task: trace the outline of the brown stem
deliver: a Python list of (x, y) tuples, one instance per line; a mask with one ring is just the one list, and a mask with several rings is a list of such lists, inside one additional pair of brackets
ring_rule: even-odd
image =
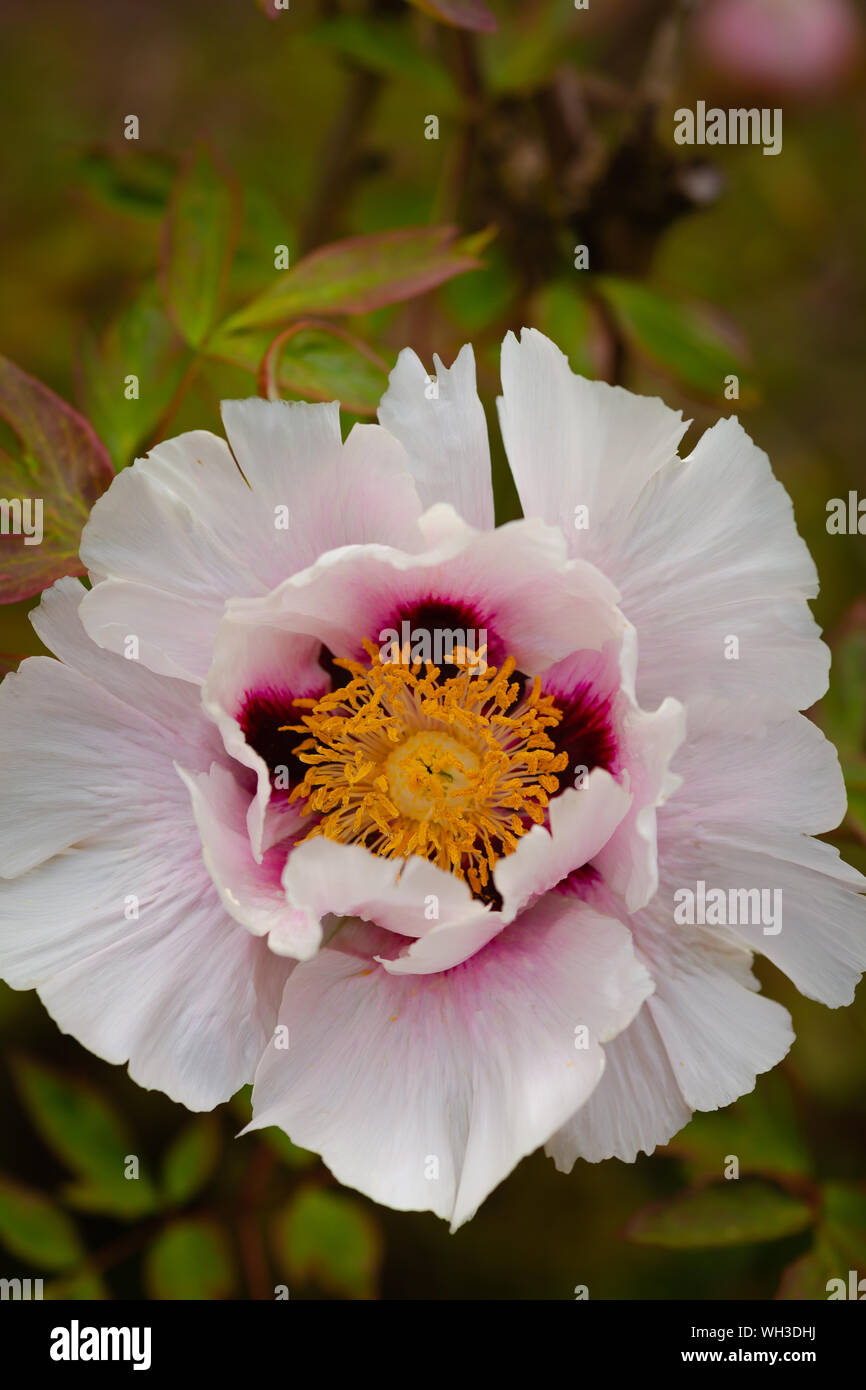
[(301, 235), (301, 251), (305, 252), (333, 239), (338, 230), (339, 214), (347, 199), (352, 185), (359, 173), (358, 146), (382, 88), (382, 77), (362, 67), (352, 66), (348, 68), (349, 80), (344, 102), (335, 122), (327, 136), (320, 160), (320, 178)]
[(270, 1269), (261, 1222), (261, 1210), (268, 1183), (276, 1163), (275, 1153), (264, 1144), (260, 1144), (251, 1162), (239, 1197), (237, 1231), (241, 1259), (251, 1300), (268, 1301), (273, 1297)]

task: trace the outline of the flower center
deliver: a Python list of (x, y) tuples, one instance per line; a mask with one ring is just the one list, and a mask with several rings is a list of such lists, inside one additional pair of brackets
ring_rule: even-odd
[(444, 825), (452, 812), (445, 802), (459, 796), (467, 804), (474, 797), (476, 786), (475, 777), (480, 765), (479, 757), (451, 735), (436, 731), (421, 731), (410, 736), (400, 747), (389, 754), (384, 765), (390, 797), (401, 814), (417, 821), (431, 820)]
[(552, 697), (542, 694), (538, 677), (523, 694), (521, 681), (510, 681), (516, 667), (513, 658), (482, 672), (468, 666), (443, 681), (438, 666), (382, 661), (375, 645), (365, 642), (369, 662), (336, 661), (351, 677), (348, 684), (315, 700), (296, 700), (295, 705), (309, 709), (301, 725), (282, 726), (308, 735), (295, 752), (308, 771), (290, 799), (306, 801), (306, 810), (319, 816), (310, 833), (364, 846), (386, 857), (421, 856), (467, 880), (475, 895), (483, 895), (497, 859), (514, 851), (520, 837), (543, 819), (550, 795), (559, 790), (559, 774), (567, 765), (567, 753), (558, 754), (548, 732), (563, 718)]

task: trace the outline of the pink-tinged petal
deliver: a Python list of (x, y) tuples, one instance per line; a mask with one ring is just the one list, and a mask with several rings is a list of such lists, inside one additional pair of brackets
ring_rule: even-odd
[(379, 408), (379, 420), (405, 446), (422, 505), (429, 507), (438, 502), (450, 502), (467, 523), (483, 530), (494, 526), (494, 508), (488, 435), (485, 415), (476, 390), (475, 360), (471, 346), (464, 346), (449, 369), (434, 355), (435, 385), (415, 353), (408, 348), (400, 353)]
[(686, 711), (678, 701), (667, 698), (653, 714), (634, 708), (625, 714), (621, 734), (623, 759), (629, 770), (629, 788), (633, 796), (630, 810), (599, 851), (594, 863), (609, 886), (622, 896), (629, 911), (635, 911), (648, 903), (658, 888), (657, 810), (679, 786), (681, 779), (670, 771), (671, 761), (686, 735)]
[(549, 803), (549, 830), (541, 825), (534, 826), (520, 840), (512, 853), (499, 860), (494, 871), (494, 881), (503, 898), (503, 918), (511, 922), (526, 905), (560, 883), (573, 871), (588, 863), (596, 857), (627, 813), (632, 803), (631, 793), (602, 768), (596, 768), (587, 777), (582, 789), (568, 788)]
[(658, 882), (656, 811), (679, 786), (682, 779), (671, 771), (671, 759), (685, 736), (685, 712), (676, 700), (666, 700), (653, 714), (639, 709), (634, 696), (634, 678), (637, 665), (637, 637), (631, 625), (627, 624), (620, 644), (610, 643), (600, 652), (577, 652), (551, 668), (544, 676), (544, 688), (563, 712), (563, 720), (552, 733), (557, 751), (568, 754), (568, 768), (561, 776), (561, 785), (584, 786), (584, 768), (606, 767), (632, 794), (628, 811), (599, 848), (593, 865), (633, 911), (646, 904), (656, 891)]
[(118, 476), (92, 512), (82, 538), (82, 557), (97, 582), (85, 601), (81, 618), (95, 642), (120, 653), (128, 633), (138, 636), (141, 660), (160, 672), (201, 681), (206, 674), (212, 642), (227, 597), (264, 593), (335, 546), (373, 541), (415, 548), (422, 543), (417, 528), (420, 507), (402, 446), (378, 426), (356, 426), (341, 443), (338, 406), (292, 404), (254, 400), (224, 403), (224, 416), (232, 448), (213, 434), (199, 430), (161, 444)]
[[(347, 924), (313, 960), (296, 967), (286, 986), (280, 1018), (289, 1028), (289, 1048), (268, 1047), (256, 1075), (252, 1129), (278, 1124), (300, 1145), (320, 1152), (337, 1179), (398, 1210), (433, 1210), (459, 1227), (523, 1156), (547, 1140), (589, 1096), (603, 1070), (601, 1045), (629, 1024), (652, 985), (633, 957), (627, 932), (619, 925), (573, 902), (551, 895), (467, 962), (444, 974), (404, 977), (387, 973), (373, 958), (387, 948), (388, 936), (372, 927)], [(577, 1030), (586, 1028), (587, 1047), (575, 1046)]]
[(211, 724), (200, 713), (195, 688), (169, 681), (92, 646), (81, 629), (76, 611), (84, 589), (66, 580), (45, 595), (35, 622), (43, 638), (58, 646), (69, 665), (43, 658), (30, 659), (0, 687), (0, 811), (3, 820), (0, 870), (9, 880), (0, 884), (0, 971), (14, 988), (36, 988), (58, 1024), (108, 1061), (129, 1061), (131, 1075), (142, 1085), (159, 1088), (192, 1108), (209, 1108), (232, 1095), (249, 1077), (274, 1025), (276, 1008), (289, 967), (225, 914), (204, 865), (187, 794), (172, 765), (173, 757), (210, 764), (222, 751)]
[(542, 671), (577, 647), (599, 648), (622, 633), (625, 624), (616, 607), (616, 591), (593, 566), (566, 560), (560, 533), (537, 522), (515, 522), (491, 532), (478, 532), (464, 524), (449, 505), (441, 504), (426, 513), (421, 525), (433, 548), (414, 555), (384, 546), (351, 547), (333, 551), (262, 598), (236, 600), (226, 605), (227, 620), (252, 627), (264, 625), (287, 632), (309, 633), (335, 652), (363, 655), (363, 638), (378, 642), (382, 632), (399, 624), (399, 614), (430, 600), (472, 606), (478, 613), (478, 624), (496, 637), (504, 652), (514, 657), (520, 670)]
[[(537, 330), (524, 329), (519, 340), (510, 332), (503, 342), (501, 364), (503, 395), (498, 402), (503, 438), (525, 516), (538, 516), (560, 527), (568, 540), (571, 553), (593, 558), (595, 551), (583, 542), (619, 534), (631, 508), (631, 502), (661, 467), (672, 459), (689, 424), (660, 401), (573, 374), (564, 353)], [(576, 527), (576, 507), (588, 508), (587, 526)]]
[(201, 840), (203, 858), (224, 907), (231, 917), (256, 936), (264, 936), (271, 951), (278, 955), (304, 960), (314, 955), (320, 944), (322, 932), (318, 922), (288, 904), (282, 888), (281, 878), (286, 858), (285, 847), (271, 848), (258, 864), (253, 855), (247, 828), (248, 797), (229, 770), (215, 765), (208, 774), (189, 775), (181, 767), (176, 768), (189, 792)]
[(385, 951), (385, 968), (396, 973), (424, 973), (458, 964), (502, 928), (501, 916), (473, 898), (466, 882), (418, 856), (395, 860), (376, 855), (363, 846), (341, 844), (318, 835), (296, 846), (288, 857), (282, 877), (287, 901), (313, 923), (320, 924), (328, 914), (357, 917), (375, 923), (400, 937), (422, 938), (394, 960), (394, 951)]
[(318, 663), (319, 641), (266, 627), (248, 628), (223, 621), (217, 630), (211, 667), (202, 692), (202, 705), (217, 725), (228, 753), (255, 775), (256, 793), (249, 801), (247, 825), (254, 856), (259, 863), (272, 837), (276, 821), (283, 836), (295, 829), (301, 820), (297, 811), (273, 817), (271, 772), (266, 762), (246, 737), (245, 714), (252, 699), (285, 696), (286, 723), (298, 722), (300, 715), (291, 713), (291, 698), (319, 697), (329, 686), (328, 678)]
[(428, 975), (449, 970), (472, 957), (497, 935), (504, 925), (502, 914), (476, 904), (475, 908), (467, 914), (465, 920), (438, 922), (423, 936), (414, 941), (403, 953), (395, 957), (377, 956), (376, 960), (392, 975)]

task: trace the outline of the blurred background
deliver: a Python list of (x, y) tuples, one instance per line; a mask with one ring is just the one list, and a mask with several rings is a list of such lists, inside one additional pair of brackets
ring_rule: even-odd
[[(1, 0), (6, 56), (0, 99), (3, 193), (0, 227), (0, 352), (82, 415), (97, 433), (88, 459), (61, 457), (62, 482), (46, 482), (50, 428), (26, 438), (20, 425), (21, 378), (0, 370), (0, 496), (44, 495), (57, 514), (45, 544), (24, 554), (18, 537), (0, 537), (0, 658), (6, 671), (40, 648), (25, 615), (57, 573), (71, 572), (85, 510), (112, 475), (157, 440), (187, 428), (218, 428), (218, 399), (257, 392), (343, 401), (346, 423), (370, 416), (401, 346), (450, 362), (464, 340), (476, 344), (480, 391), (493, 424), (501, 336), (528, 323), (552, 335), (579, 371), (662, 397), (694, 420), (685, 449), (721, 414), (738, 413), (788, 489), (823, 582), (815, 612), (835, 650), (831, 693), (812, 714), (840, 746), (852, 809), (832, 841), (866, 871), (866, 558), (862, 536), (827, 533), (827, 503), (866, 485), (862, 451), (866, 300), (864, 12), (848, 0), (591, 0), (584, 10), (568, 0), (295, 0), (279, 11), (270, 0), (86, 0)], [(61, 1036), (35, 997), (0, 988), (0, 1237), (3, 1274), (44, 1276), (47, 1295), (87, 1298), (270, 1298), (281, 1283), (297, 1298), (572, 1298), (582, 1285), (593, 1299), (826, 1297), (826, 1279), (866, 1265), (866, 1002), (834, 1013), (798, 996), (772, 966), (757, 964), (765, 988), (791, 1010), (798, 1039), (784, 1065), (729, 1111), (697, 1118), (669, 1148), (634, 1164), (579, 1165), (565, 1177), (538, 1153), (523, 1163), (455, 1237), (432, 1215), (388, 1212), (338, 1188), (319, 1162), (272, 1132), (233, 1140), (249, 1107), (244, 1094), (208, 1117), (194, 1117)], [(783, 149), (771, 158), (758, 146), (676, 146), (673, 111), (706, 105), (782, 109)], [(499, 444), (494, 459), (499, 519), (518, 514)], [(31, 384), (23, 392), (57, 420), (65, 408)], [(137, 1183), (117, 1178), (126, 1154), (141, 1160)], [(740, 1156), (740, 1182), (722, 1179), (727, 1154)]]

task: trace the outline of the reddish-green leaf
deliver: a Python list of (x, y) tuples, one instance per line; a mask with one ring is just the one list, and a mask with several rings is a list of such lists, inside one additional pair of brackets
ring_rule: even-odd
[(177, 327), (191, 346), (200, 347), (215, 324), (237, 239), (239, 224), (237, 196), (231, 180), (216, 164), (206, 145), (196, 146), (190, 161), (182, 171), (173, 192), (164, 229), (161, 269), (161, 284), (169, 311)]
[(483, 32), (494, 32), (497, 28), (497, 20), (483, 0), (409, 0), (415, 7), (441, 21), (456, 27)]
[(473, 250), (456, 239), (455, 230), (447, 226), (402, 229), (352, 238), (323, 247), (300, 261), (295, 267), (281, 276), (270, 288), (232, 316), (223, 326), (213, 350), (222, 354), (228, 338), (239, 330), (286, 322), (306, 314), (345, 315), (365, 313), (385, 305), (410, 299), (480, 264)]
[[(16, 455), (0, 450), (0, 601), (9, 603), (32, 596), (62, 576), (84, 573), (77, 555), (82, 527), (94, 502), (114, 476), (108, 452), (88, 422), (79, 413), (7, 359), (0, 356), (0, 415), (17, 437)], [(37, 543), (38, 521), (40, 510), (42, 538)]]

